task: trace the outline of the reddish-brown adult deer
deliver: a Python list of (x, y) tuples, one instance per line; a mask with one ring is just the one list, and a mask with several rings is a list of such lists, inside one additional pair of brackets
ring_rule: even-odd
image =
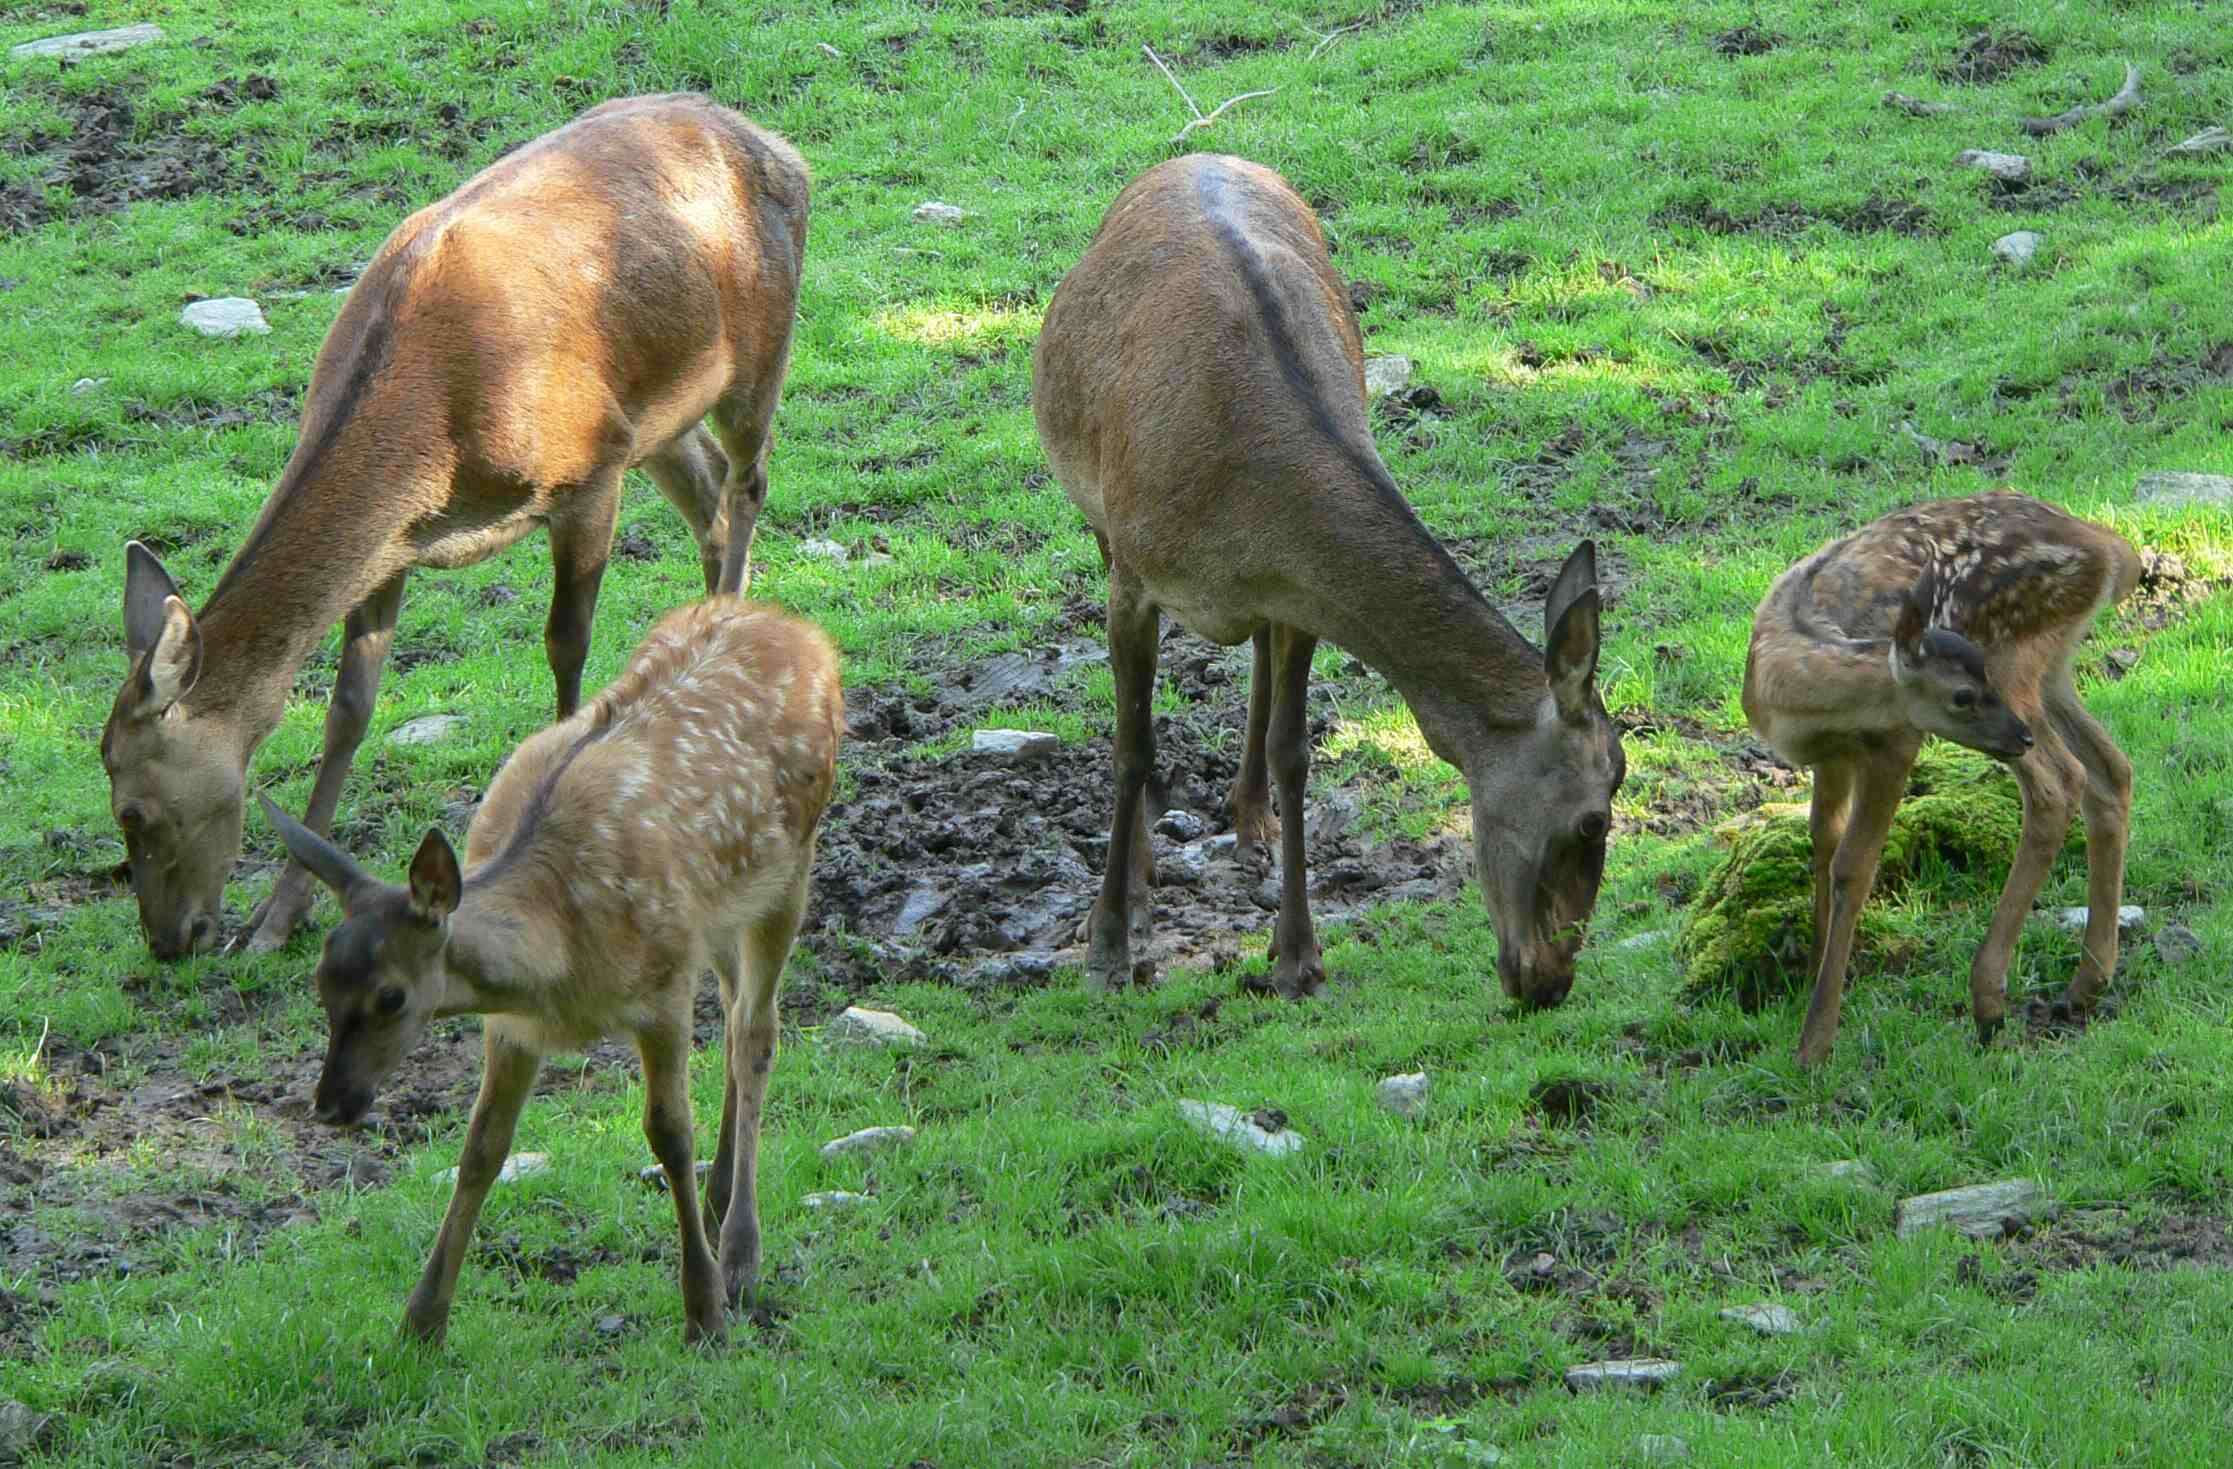
[[(1291, 998), (1315, 990), (1325, 978), (1306, 900), (1303, 804), (1309, 757), (1305, 696), (1314, 646), (1331, 639), (1386, 675), (1411, 707), (1431, 748), (1468, 780), (1479, 878), (1499, 936), (1498, 975), (1507, 994), (1539, 1006), (1563, 1001), (1602, 874), (1612, 797), (1624, 774), (1623, 750), (1594, 687), (1601, 621), (1592, 545), (1583, 541), (1560, 571), (1546, 599), (1547, 652), (1538, 652), (1485, 600), (1405, 501), (1375, 451), (1367, 417), (1360, 337), (1312, 211), (1275, 172), (1237, 158), (1195, 154), (1153, 167), (1119, 194), (1085, 255), (1054, 293), (1035, 352), (1034, 405), (1040, 440), (1064, 488), (1092, 527), (1109, 570), (1108, 637), (1115, 683), (1116, 806), (1104, 882), (1088, 925), (1088, 978), (1101, 987), (1148, 980), (1149, 847), (1154, 759), (1150, 712), (1161, 613), (1220, 644), (1255, 644), (1245, 752), (1231, 802), (1242, 841), (1281, 841), (1281, 899), (1268, 986)], [(1268, 805), (1276, 781), (1280, 821)]]
[[(405, 1313), (405, 1331), (428, 1341), (443, 1336), (464, 1252), (545, 1053), (617, 1033), (631, 1036), (644, 1063), (646, 1135), (673, 1191), (681, 1233), (681, 1276), (689, 1340), (722, 1337), (727, 1307), (751, 1296), (761, 1257), (756, 1195), (758, 1127), (777, 1036), (778, 981), (805, 909), (817, 826), (832, 791), (843, 722), (837, 655), (820, 631), (773, 610), (722, 595), (670, 614), (654, 628), (622, 675), (579, 712), (529, 738), (498, 773), (469, 829), (464, 870), (440, 831), (427, 833), (402, 886), (376, 880), (332, 844), (263, 801), (288, 850), (340, 898), (346, 917), (327, 937), (316, 980), (332, 1035), (314, 1099), (319, 1119), (354, 1124), (371, 1107), (376, 1087), (437, 1017), (485, 1013), (485, 1068), (443, 1228)], [(694, 989), (709, 962), (719, 977), (725, 1012), (726, 1092), (706, 1212), (719, 1237), (718, 1271), (698, 1212), (687, 1079)]]
[[(145, 934), (158, 957), (177, 957), (214, 941), (224, 885), (240, 847), (246, 765), (281, 717), (297, 671), (336, 620), (347, 620), (307, 825), (328, 832), (348, 769), (366, 730), (410, 569), (468, 566), (547, 524), (556, 573), (545, 638), (561, 718), (576, 709), (598, 591), (609, 556), (624, 471), (640, 464), (695, 532), (708, 592), (744, 587), (754, 523), (765, 498), (769, 429), (787, 364), (807, 228), (808, 172), (788, 144), (704, 98), (676, 94), (611, 101), (507, 156), (396, 228), (350, 293), (314, 365), (297, 445), (257, 523), (197, 616), (151, 551), (128, 544), (123, 618), (130, 669), (100, 745)], [(311, 901), (308, 874), (291, 864), (252, 922), (255, 949), (283, 944)]]
[(2018, 493), (1994, 493), (1903, 508), (1822, 549), (1779, 576), (1756, 612), (1742, 701), (1752, 728), (1792, 765), (1814, 767), (1811, 825), (1815, 887), (1812, 996), (1797, 1055), (1810, 1068), (1828, 1057), (1836, 1035), (1855, 928), (1922, 739), (1934, 734), (2005, 760), (2022, 790), (2023, 820), (2019, 844), (1971, 975), (1972, 1010), (1981, 1041), (1990, 1042), (2007, 1015), (2006, 977), (2022, 926), (2078, 808), (2086, 825), (2089, 911), (2081, 961), (2059, 1003), (2072, 1015), (2089, 1012), (2114, 972), (2131, 798), (2131, 764), (2082, 705), (2072, 683), (2071, 660), (2097, 612), (2126, 598), (2141, 576), (2140, 558), (2121, 536)]

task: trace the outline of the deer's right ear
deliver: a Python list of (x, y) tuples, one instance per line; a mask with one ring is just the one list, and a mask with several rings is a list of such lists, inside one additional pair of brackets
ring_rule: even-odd
[(277, 832), (293, 858), (341, 899), (346, 912), (352, 892), (375, 881), (347, 854), (332, 843), (291, 818), (259, 791), (258, 800), (266, 819)]
[(170, 596), (161, 605), (159, 626), (143, 656), (138, 656), (128, 682), (131, 715), (143, 718), (159, 715), (184, 697), (197, 681), (202, 662), (203, 642), (197, 623), (181, 598)]
[(1918, 591), (1911, 591), (1903, 602), (1893, 629), (1893, 648), (1896, 658), (1908, 664), (1916, 664), (1922, 661), (1922, 641), (1928, 629), (1928, 616)]
[(410, 865), (408, 880), (412, 907), (423, 921), (440, 922), (454, 912), (461, 898), (462, 877), (455, 851), (439, 829), (430, 829)]
[(166, 603), (170, 599), (184, 600), (177, 585), (152, 551), (138, 540), (126, 544), (126, 581), (123, 612), (127, 659), (135, 663), (156, 645), (166, 623)]

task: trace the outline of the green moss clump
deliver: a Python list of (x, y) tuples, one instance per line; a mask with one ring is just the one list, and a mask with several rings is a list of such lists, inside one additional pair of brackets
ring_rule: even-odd
[[(1730, 855), (1693, 901), (1675, 946), (1688, 991), (1733, 990), (1749, 1004), (1790, 992), (1812, 982), (1805, 970), (1813, 937), (1812, 846), (1805, 808), (1776, 813), (1737, 837)], [(1916, 877), (1940, 869), (1988, 874), (1996, 885), (2016, 847), (2022, 820), (2021, 797), (2011, 776), (1990, 758), (1942, 741), (1927, 743), (1911, 775), (1907, 794), (1896, 813), (1873, 892), (1875, 900), (1908, 889)], [(1862, 909), (1855, 945), (1855, 963), (1881, 964), (1892, 955), (1881, 900)]]

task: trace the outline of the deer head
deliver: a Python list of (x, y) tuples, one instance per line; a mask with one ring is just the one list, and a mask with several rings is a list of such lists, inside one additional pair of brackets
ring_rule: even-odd
[(152, 552), (137, 541), (128, 543), (124, 619), (129, 672), (103, 732), (100, 755), (111, 782), (112, 813), (123, 834), (143, 930), (156, 957), (168, 960), (205, 948), (215, 941), (224, 883), (239, 852), (243, 817), (243, 771), (235, 740), (212, 721), (197, 721), (179, 706), (201, 674), (203, 645), (200, 629), (170, 576)]
[(407, 885), (386, 884), (363, 870), (351, 857), (259, 796), (263, 812), (294, 858), (337, 895), (346, 916), (326, 937), (314, 982), (329, 1021), (329, 1049), (315, 1091), (315, 1116), (329, 1123), (353, 1125), (368, 1112), (380, 1084), (417, 1041), (441, 1007), (450, 986), (447, 966), (450, 920), (462, 896), (462, 874), (453, 848), (438, 830), (429, 830), (410, 866)]
[(1465, 770), (1471, 797), (1477, 876), (1498, 933), (1498, 974), (1506, 994), (1534, 1007), (1556, 1006), (1572, 987), (1575, 961), (1603, 874), (1612, 798), (1626, 774), (1618, 731), (1603, 708), (1595, 683), (1600, 637), (1600, 607), (1592, 542), (1584, 540), (1568, 558), (1547, 595), (1545, 669), (1548, 687), (1532, 725), (1505, 741), (1486, 744)]
[(2018, 759), (2032, 748), (2035, 738), (2026, 723), (2013, 712), (1989, 679), (1980, 647), (1949, 628), (1931, 625), (1928, 610), (1935, 598), (1935, 586), (1928, 573), (1902, 604), (1889, 649), (1890, 668), (1904, 716), (1916, 728), (2002, 759)]

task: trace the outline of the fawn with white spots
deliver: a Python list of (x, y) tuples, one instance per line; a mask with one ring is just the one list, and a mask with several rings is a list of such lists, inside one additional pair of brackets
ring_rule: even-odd
[(2129, 596), (2142, 574), (2139, 556), (2123, 537), (2018, 493), (1997, 492), (1903, 508), (1825, 547), (1780, 576), (1756, 611), (1742, 701), (1752, 728), (1791, 764), (1814, 768), (1811, 824), (1815, 894), (1811, 1001), (1797, 1054), (1806, 1067), (1825, 1060), (1835, 1039), (1854, 931), (1922, 739), (1935, 734), (2005, 760), (2022, 790), (2023, 822), (2019, 845), (1971, 976), (1972, 1013), (1982, 1041), (1989, 1041), (2006, 1018), (2006, 980), (2018, 935), (2077, 809), (2086, 824), (2089, 911), (2081, 961), (2060, 1002), (2070, 1014), (2089, 1012), (2114, 972), (2133, 779), (2129, 761), (2079, 701), (2070, 671), (2076, 648), (2099, 611)]
[[(632, 1038), (644, 1063), (646, 1136), (671, 1186), (681, 1231), (681, 1275), (688, 1340), (722, 1338), (728, 1307), (750, 1299), (760, 1263), (755, 1164), (762, 1104), (776, 1046), (778, 981), (805, 909), (817, 827), (832, 792), (843, 718), (837, 655), (823, 633), (776, 610), (721, 596), (669, 614), (653, 629), (619, 678), (577, 713), (526, 740), (497, 774), (468, 830), (464, 868), (439, 830), (427, 833), (401, 886), (374, 879), (341, 851), (264, 800), (264, 810), (294, 857), (339, 896), (346, 918), (327, 937), (315, 980), (332, 1032), (314, 1103), (319, 1119), (352, 1124), (367, 1112), (379, 1084), (436, 1017), (485, 1013), (485, 1073), (466, 1136), (452, 1202), (403, 1323), (408, 1334), (438, 1342), (445, 1328), (460, 1266), (485, 1195), (500, 1170), (543, 1055), (617, 1034)], [(699, 1214), (687, 1080), (694, 990), (708, 964), (718, 974), (725, 1013), (726, 1096), (705, 1211), (720, 1240), (717, 1264)]]
[[(755, 521), (767, 494), (766, 455), (789, 352), (807, 231), (807, 167), (784, 141), (701, 96), (618, 98), (519, 148), (396, 227), (347, 296), (312, 369), (297, 445), (256, 524), (197, 615), (152, 550), (127, 543), (124, 617), (129, 670), (100, 743), (144, 932), (157, 958), (172, 959), (216, 942), (224, 887), (240, 849), (248, 761), (281, 719), (298, 671), (337, 620), (346, 629), (306, 824), (326, 833), (369, 720), (411, 570), (472, 565), (547, 525), (556, 575), (544, 638), (560, 719), (574, 713), (625, 471), (640, 466), (693, 529), (709, 593), (743, 591)], [(255, 950), (282, 946), (311, 905), (310, 876), (292, 863), (250, 922)]]

